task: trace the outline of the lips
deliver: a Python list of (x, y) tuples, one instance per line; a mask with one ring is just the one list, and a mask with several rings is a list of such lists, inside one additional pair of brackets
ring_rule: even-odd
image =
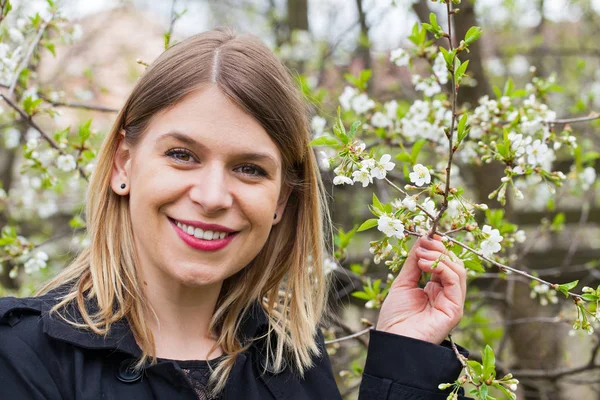
[[(214, 237), (215, 231), (209, 231), (209, 230), (202, 232), (202, 236), (198, 230), (202, 229), (198, 227), (193, 227), (193, 233), (188, 233), (192, 229), (192, 225), (186, 225), (169, 217), (169, 221), (177, 234), (184, 243), (195, 249), (205, 251), (217, 251), (227, 246), (234, 239), (238, 232), (229, 230), (231, 232), (219, 232), (219, 237)], [(217, 225), (203, 224), (205, 227), (216, 226), (221, 228), (223, 227)], [(204, 239), (205, 235), (213, 237), (212, 239)]]

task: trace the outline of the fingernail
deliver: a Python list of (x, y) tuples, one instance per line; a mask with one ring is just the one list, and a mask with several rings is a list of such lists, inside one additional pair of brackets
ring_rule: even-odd
[(425, 248), (421, 247), (420, 248), (419, 247), (420, 251), (424, 252), (428, 252), (429, 250)]

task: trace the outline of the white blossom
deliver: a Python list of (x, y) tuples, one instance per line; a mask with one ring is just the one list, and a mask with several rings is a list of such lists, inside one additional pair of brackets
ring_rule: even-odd
[(504, 239), (500, 234), (498, 229), (492, 229), (492, 227), (488, 225), (483, 225), (482, 232), (488, 237), (481, 242), (481, 251), (485, 256), (489, 257), (493, 254), (501, 250), (500, 242)]
[(375, 107), (375, 102), (369, 98), (367, 94), (362, 93), (356, 96), (351, 99), (351, 106), (354, 111), (358, 114), (362, 114)]
[(24, 36), (21, 31), (16, 28), (12, 27), (8, 29), (8, 33), (11, 40), (16, 43), (20, 43), (24, 41)]
[(431, 198), (427, 197), (421, 205), (424, 210), (431, 215), (434, 216), (436, 215), (435, 203), (434, 202)]
[(526, 146), (527, 162), (532, 165), (544, 164), (547, 160), (551, 158), (552, 152), (545, 143), (542, 143), (540, 139), (536, 139), (532, 144)]
[(441, 52), (439, 52), (435, 60), (432, 68), (434, 73), (442, 85), (448, 83), (448, 71), (447, 67), (446, 62)]
[(392, 218), (385, 214), (379, 217), (378, 224), (378, 230), (382, 232), (387, 236), (392, 237), (396, 237), (401, 240), (404, 236), (404, 226), (399, 219)]
[(378, 128), (382, 128), (387, 127), (391, 124), (391, 121), (387, 116), (380, 112), (377, 112), (372, 116), (371, 120), (371, 124), (376, 127)]
[(413, 75), (412, 82), (415, 86), (415, 90), (424, 92), (425, 96), (430, 97), (441, 92), (441, 88), (433, 76), (428, 77), (430, 78), (423, 79), (418, 75)]
[(20, 143), (20, 138), (21, 136), (20, 131), (14, 128), (8, 128), (4, 133), (4, 143), (6, 148), (9, 149), (13, 149), (18, 147)]
[(338, 268), (337, 262), (333, 259), (329, 257), (326, 257), (323, 264), (324, 274), (328, 275), (332, 272)]
[(404, 66), (408, 66), (410, 59), (410, 54), (405, 51), (405, 50), (401, 48), (397, 48), (399, 49), (392, 50), (390, 54), (390, 61), (394, 63), (398, 66), (400, 67)]
[(519, 230), (515, 232), (514, 239), (515, 237), (516, 242), (520, 243), (524, 243), (526, 239), (526, 235), (524, 231), (523, 230)]
[(581, 174), (582, 189), (584, 190), (588, 190), (594, 183), (596, 179), (596, 172), (594, 168), (592, 167), (586, 167)]
[(342, 175), (337, 175), (339, 176), (334, 177), (333, 182), (334, 185), (341, 185), (346, 184), (353, 185), (354, 181), (350, 178), (346, 176)]
[(27, 141), (26, 145), (28, 150), (33, 150), (37, 148), (39, 144), (38, 140), (35, 138), (31, 138)]
[(314, 137), (318, 137), (323, 135), (325, 126), (326, 126), (326, 119), (319, 116), (314, 116), (311, 121), (311, 126), (313, 133)]
[(431, 182), (431, 177), (428, 168), (421, 164), (417, 164), (413, 167), (413, 171), (409, 175), (410, 181), (416, 185), (416, 186), (420, 187)]
[(398, 104), (396, 100), (392, 100), (384, 104), (384, 106), (386, 113), (387, 117), (391, 120), (393, 120), (397, 118), (397, 114)]
[(406, 196), (402, 201), (402, 205), (407, 209), (410, 211), (415, 211), (417, 207), (417, 204), (415, 198), (411, 196)]
[(65, 172), (69, 172), (74, 170), (77, 166), (76, 162), (73, 156), (69, 154), (65, 155), (60, 155), (57, 160), (56, 164), (59, 169)]
[(344, 110), (350, 110), (351, 106), (351, 102), (352, 98), (356, 96), (358, 94), (358, 90), (352, 87), (348, 86), (346, 86), (343, 92), (338, 99), (340, 103), (340, 104)]
[(352, 174), (354, 183), (355, 182), (361, 182), (363, 186), (363, 187), (367, 187), (370, 183), (373, 183), (371, 172), (366, 168), (362, 168), (362, 169), (354, 171)]
[(46, 267), (46, 261), (48, 260), (48, 256), (44, 251), (39, 251), (34, 254), (34, 256), (25, 262), (24, 266), (24, 270), (26, 274), (31, 274), (36, 272)]
[(372, 177), (379, 179), (383, 179), (386, 177), (387, 171), (391, 171), (394, 167), (396, 163), (390, 162), (391, 158), (390, 154), (384, 154), (380, 159), (380, 161), (375, 163), (375, 166), (371, 170)]

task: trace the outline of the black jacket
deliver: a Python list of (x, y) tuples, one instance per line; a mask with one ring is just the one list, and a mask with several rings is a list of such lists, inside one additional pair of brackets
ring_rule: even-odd
[[(54, 315), (49, 316), (49, 310), (57, 302), (51, 294), (42, 297), (21, 299), (10, 297), (0, 299), (0, 400), (89, 400), (93, 399), (114, 400), (183, 399), (196, 400), (196, 396), (178, 363), (166, 361), (147, 367), (142, 374), (131, 373), (128, 367), (141, 353), (126, 322), (115, 324), (107, 337), (74, 328)], [(446, 400), (447, 395), (437, 389), (438, 383), (455, 381), (462, 367), (446, 343), (441, 346), (384, 332), (372, 330), (367, 358), (359, 396), (359, 400)], [(315, 361), (315, 366), (306, 372), (304, 379), (300, 380), (287, 368), (279, 374), (270, 373), (262, 374), (265, 360), (259, 341), (254, 343), (250, 349), (239, 356), (231, 373), (223, 395), (224, 399), (263, 400), (284, 400), (341, 399), (327, 353)], [(244, 320), (242, 333), (246, 338), (255, 337), (266, 325), (266, 317), (260, 307), (256, 307)], [(319, 342), (324, 349), (323, 336), (319, 334)], [(79, 314), (72, 308), (71, 313)]]

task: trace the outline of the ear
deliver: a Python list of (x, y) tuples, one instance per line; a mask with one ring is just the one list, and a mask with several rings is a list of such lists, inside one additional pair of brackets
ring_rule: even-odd
[(273, 221), (273, 225), (275, 225), (281, 221), (287, 202), (292, 191), (291, 187), (283, 183), (277, 207), (275, 211), (276, 217)]
[[(125, 140), (124, 132), (122, 131), (119, 136), (119, 141), (115, 153), (111, 178), (111, 189), (118, 195), (124, 196), (130, 193), (130, 177), (131, 155), (130, 149)], [(124, 188), (120, 187), (125, 184)]]

